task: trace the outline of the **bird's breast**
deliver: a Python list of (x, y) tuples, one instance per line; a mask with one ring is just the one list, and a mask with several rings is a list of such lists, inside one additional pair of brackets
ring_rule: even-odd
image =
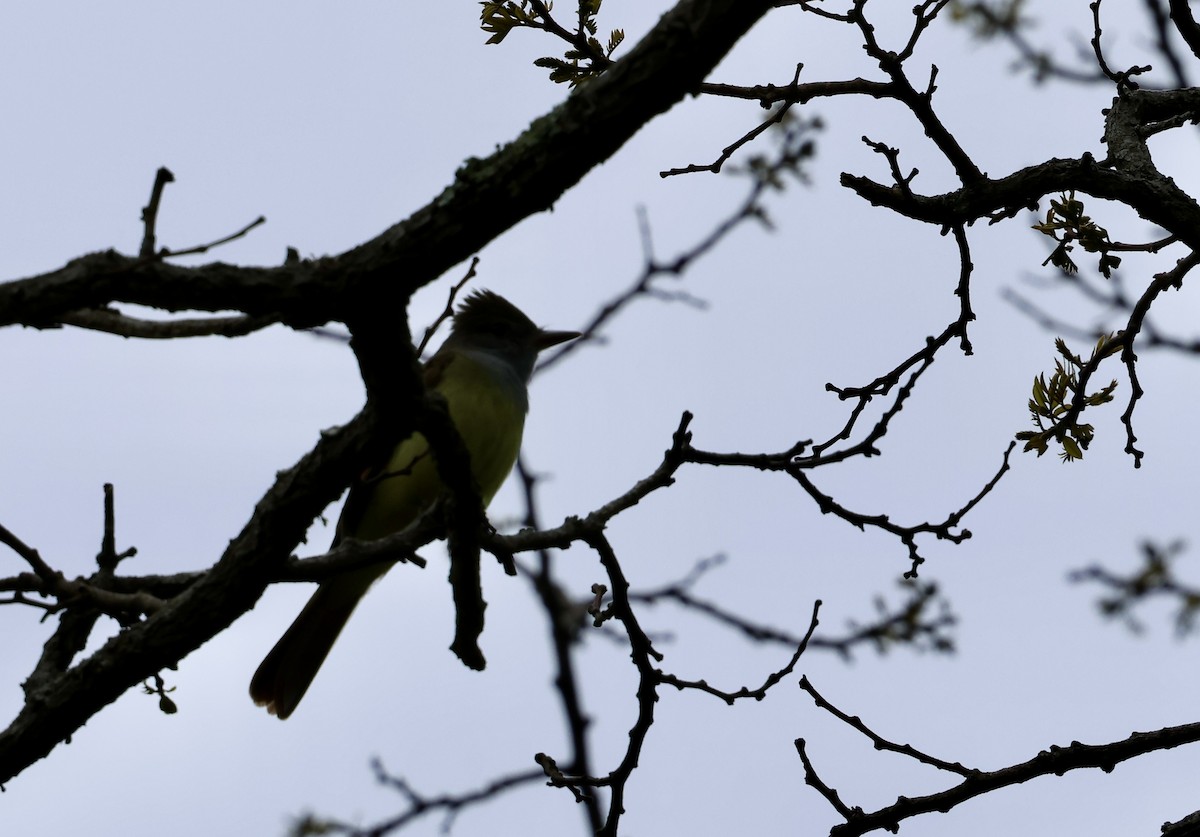
[(498, 374), (487, 365), (479, 363), (468, 357), (458, 357), (449, 367), (437, 389), (446, 398), (450, 415), (470, 455), (472, 472), (485, 504), (491, 500), (511, 471), (520, 450), (527, 404), (527, 397), (523, 382)]

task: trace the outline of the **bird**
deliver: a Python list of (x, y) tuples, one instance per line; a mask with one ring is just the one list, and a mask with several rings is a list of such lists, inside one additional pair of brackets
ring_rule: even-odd
[[(468, 296), (453, 316), (450, 335), (423, 368), (424, 385), (445, 398), (450, 416), (469, 454), (471, 472), (485, 508), (502, 485), (518, 457), (528, 405), (528, 384), (540, 351), (582, 336), (578, 332), (543, 330), (514, 305), (493, 291), (480, 290)], [(362, 596), (390, 567), (389, 563), (351, 570), (322, 581), (299, 615), (263, 660), (250, 682), (250, 694), (254, 702), (282, 720), (293, 714)], [(351, 487), (335, 530), (332, 549), (345, 539), (373, 540), (401, 531), (419, 519), (446, 492), (425, 436), (415, 433), (398, 444), (386, 462), (367, 470)]]

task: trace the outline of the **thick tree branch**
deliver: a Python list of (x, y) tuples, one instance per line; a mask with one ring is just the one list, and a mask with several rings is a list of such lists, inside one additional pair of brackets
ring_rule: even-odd
[(1107, 159), (1097, 162), (1089, 152), (1076, 159), (1053, 159), (1020, 170), (999, 179), (987, 178), (971, 181), (958, 190), (937, 196), (914, 195), (900, 184), (886, 185), (844, 172), (840, 182), (872, 203), (915, 219), (948, 227), (985, 218), (995, 221), (1012, 216), (1024, 208), (1035, 208), (1039, 199), (1048, 194), (1075, 190), (1097, 197), (1127, 204), (1147, 220), (1161, 226), (1193, 249), (1200, 249), (1200, 204), (1154, 167), (1145, 139), (1162, 128), (1200, 118), (1200, 88), (1173, 91), (1123, 90), (1107, 114), (1104, 138), (1111, 150)]
[(325, 434), (315, 448), (293, 467), (281, 472), (243, 529), (230, 543), (219, 562), (206, 574), (146, 620), (127, 627), (90, 656), (62, 673), (47, 671), (44, 681), (29, 684), (26, 704), (7, 729), (0, 733), (0, 782), (4, 782), (47, 754), (94, 715), (131, 687), (179, 661), (253, 607), (269, 582), (280, 575), (293, 547), (300, 542), (311, 522), (351, 479), (369, 439), (379, 436), (375, 410), (361, 412), (348, 426)]
[(246, 268), (220, 264), (183, 268), (109, 251), (85, 256), (49, 273), (0, 285), (0, 324), (50, 326), (79, 308), (102, 308), (114, 302), (130, 302), (167, 310), (240, 311), (252, 316), (276, 314), (291, 327), (310, 327), (353, 315), (353, 308), (404, 307), (408, 296), (528, 216), (547, 209), (590, 170), (611, 156), (645, 124), (699, 88), (707, 75), (745, 33), (773, 6), (768, 0), (681, 0), (633, 49), (598, 78), (576, 89), (559, 107), (535, 121), (521, 136), (486, 158), (467, 160), (451, 185), (427, 205), (369, 242), (338, 256), (268, 268)]

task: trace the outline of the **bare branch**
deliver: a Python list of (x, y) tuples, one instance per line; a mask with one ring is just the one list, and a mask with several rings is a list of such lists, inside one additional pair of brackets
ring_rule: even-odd
[(289, 327), (306, 328), (345, 318), (362, 309), (404, 309), (408, 297), (529, 215), (546, 210), (589, 171), (615, 153), (641, 127), (695, 89), (735, 43), (772, 7), (768, 0), (680, 0), (635, 47), (598, 78), (581, 87), (512, 142), (485, 158), (472, 159), (459, 169), (454, 183), (420, 210), (377, 237), (339, 256), (269, 268), (234, 267), (217, 263), (190, 268), (126, 257), (110, 251), (82, 257), (53, 272), (0, 285), (0, 325), (19, 323), (45, 327), (55, 324), (68, 312), (126, 302), (173, 310), (238, 311), (254, 316), (275, 314)]
[(806, 781), (819, 790), (846, 821), (830, 830), (831, 837), (854, 837), (878, 830), (896, 831), (901, 822), (921, 814), (947, 811), (971, 799), (1011, 786), (1046, 776), (1060, 776), (1071, 770), (1090, 768), (1111, 772), (1117, 764), (1144, 754), (1200, 741), (1200, 723), (1187, 724), (1145, 733), (1132, 733), (1127, 739), (1091, 746), (1074, 741), (1066, 747), (1052, 746), (1024, 762), (989, 772), (965, 767), (956, 762), (948, 762), (922, 753), (909, 745), (893, 744), (870, 730), (862, 721), (837, 709), (815, 692), (805, 678), (801, 685), (814, 697), (818, 706), (827, 710), (873, 741), (877, 747), (900, 753), (917, 762), (928, 764), (964, 776), (963, 781), (947, 790), (916, 797), (901, 796), (894, 804), (866, 813), (861, 808), (848, 806), (826, 785), (818, 779), (801, 741), (796, 744), (806, 768)]
[(448, 833), (458, 813), (465, 808), (494, 798), (509, 790), (543, 779), (543, 770), (531, 770), (498, 778), (475, 790), (457, 794), (443, 794), (428, 796), (418, 793), (406, 779), (386, 773), (381, 761), (375, 758), (371, 764), (378, 782), (394, 790), (405, 799), (408, 807), (402, 813), (368, 827), (355, 826), (345, 823), (307, 815), (296, 824), (295, 834), (341, 834), (350, 837), (380, 837), (398, 831), (427, 814), (441, 811), (444, 815), (442, 830)]
[(267, 327), (280, 321), (280, 317), (270, 315), (197, 318), (173, 320), (149, 320), (130, 316), (110, 307), (95, 309), (83, 309), (67, 313), (59, 318), (62, 324), (131, 338), (152, 339), (174, 339), (209, 336), (237, 337), (244, 336)]
[(266, 216), (260, 216), (235, 232), (203, 245), (197, 245), (179, 250), (171, 250), (164, 248), (157, 254), (162, 258), (202, 254), (209, 250), (243, 237), (258, 226), (266, 223)]
[(158, 212), (163, 192), (167, 184), (174, 181), (174, 174), (165, 167), (160, 167), (156, 173), (149, 202), (142, 212), (142, 219), (144, 223), (144, 233), (142, 242), (139, 252), (140, 257), (151, 260), (155, 255), (155, 234)]
[(830, 703), (818, 693), (806, 676), (801, 678), (800, 687), (811, 696), (818, 707), (827, 711), (871, 740), (876, 750), (895, 752), (927, 765), (966, 777), (978, 776), (981, 771), (966, 767), (957, 762), (949, 762), (921, 752), (906, 744), (897, 744), (886, 739), (869, 729), (858, 717), (848, 715)]

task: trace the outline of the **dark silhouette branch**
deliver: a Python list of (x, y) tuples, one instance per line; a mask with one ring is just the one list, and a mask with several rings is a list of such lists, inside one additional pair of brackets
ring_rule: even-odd
[(175, 257), (204, 254), (210, 250), (243, 237), (257, 227), (266, 223), (266, 216), (260, 216), (235, 232), (205, 244), (197, 245), (178, 250), (170, 250), (164, 247), (158, 254), (160, 258)]
[(151, 259), (155, 257), (155, 249), (157, 217), (163, 192), (167, 184), (174, 181), (174, 174), (165, 167), (160, 167), (157, 172), (148, 204), (143, 210), (142, 215), (144, 226), (144, 233), (139, 252), (140, 258)]
[(239, 311), (252, 316), (278, 315), (281, 322), (299, 329), (353, 316), (354, 309), (404, 308), (408, 297), (529, 215), (546, 210), (589, 171), (615, 153), (642, 126), (697, 89), (720, 59), (772, 6), (765, 0), (680, 0), (637, 45), (599, 77), (580, 87), (553, 111), (536, 120), (522, 135), (486, 158), (468, 160), (449, 187), (426, 206), (373, 239), (338, 256), (268, 268), (249, 268), (218, 264), (187, 268), (107, 252), (81, 257), (50, 273), (0, 285), (0, 324), (53, 325), (71, 311), (125, 302), (170, 310)]
[[(592, 776), (592, 757), (588, 734), (590, 720), (583, 707), (582, 690), (577, 676), (574, 651), (578, 647), (585, 611), (578, 608), (554, 577), (554, 559), (549, 549), (540, 549), (535, 552), (536, 567), (525, 575), (530, 579), (547, 617), (556, 668), (554, 682), (566, 723), (571, 746), (571, 754), (565, 769), (571, 775)], [(526, 512), (524, 526), (536, 530), (540, 526), (535, 492), (537, 481), (522, 458), (518, 462), (518, 470), (525, 499)], [(603, 817), (599, 802), (594, 792), (581, 792), (579, 798), (591, 834), (603, 827)]]
[(361, 414), (345, 428), (330, 432), (294, 466), (281, 472), (240, 534), (233, 539), (214, 567), (143, 621), (129, 625), (90, 656), (67, 668), (73, 651), (83, 646), (79, 638), (92, 615), (66, 613), (52, 639), (54, 666), (41, 664), (26, 683), (27, 703), (0, 736), (0, 782), (6, 781), (49, 753), (94, 715), (131, 687), (172, 666), (252, 607), (270, 580), (278, 575), (293, 547), (301, 541), (310, 523), (351, 479), (368, 438), (378, 434), (374, 412)]
[(1200, 723), (1186, 724), (1146, 733), (1132, 733), (1127, 739), (1091, 746), (1074, 741), (1066, 747), (1052, 746), (1024, 762), (992, 771), (983, 771), (933, 757), (907, 745), (894, 744), (871, 730), (862, 720), (838, 709), (814, 690), (806, 678), (802, 678), (801, 687), (812, 695), (817, 705), (869, 738), (877, 748), (897, 752), (913, 760), (964, 777), (960, 783), (943, 791), (916, 797), (901, 796), (894, 804), (869, 812), (845, 804), (833, 789), (818, 776), (801, 740), (797, 741), (797, 747), (805, 766), (806, 782), (824, 796), (846, 821), (830, 830), (831, 837), (854, 837), (879, 830), (895, 832), (903, 821), (922, 814), (947, 811), (974, 798), (1045, 776), (1060, 776), (1069, 771), (1090, 768), (1110, 772), (1121, 762), (1149, 753), (1200, 741)]
[(279, 322), (279, 317), (270, 315), (196, 318), (173, 320), (150, 320), (129, 316), (109, 307), (94, 309), (82, 309), (66, 313), (58, 320), (61, 324), (108, 333), (124, 337), (147, 339), (173, 339), (208, 336), (239, 337), (247, 335)]
[(386, 772), (382, 763), (376, 759), (371, 763), (377, 782), (393, 790), (405, 799), (408, 808), (401, 813), (368, 827), (356, 826), (341, 822), (317, 817), (309, 813), (297, 823), (295, 834), (332, 834), (350, 837), (382, 837), (402, 829), (419, 819), (435, 812), (443, 813), (442, 831), (448, 834), (457, 815), (464, 808), (487, 801), (515, 788), (535, 782), (543, 777), (543, 770), (529, 770), (495, 779), (479, 789), (458, 794), (442, 794), (427, 796), (416, 791), (407, 780)]

